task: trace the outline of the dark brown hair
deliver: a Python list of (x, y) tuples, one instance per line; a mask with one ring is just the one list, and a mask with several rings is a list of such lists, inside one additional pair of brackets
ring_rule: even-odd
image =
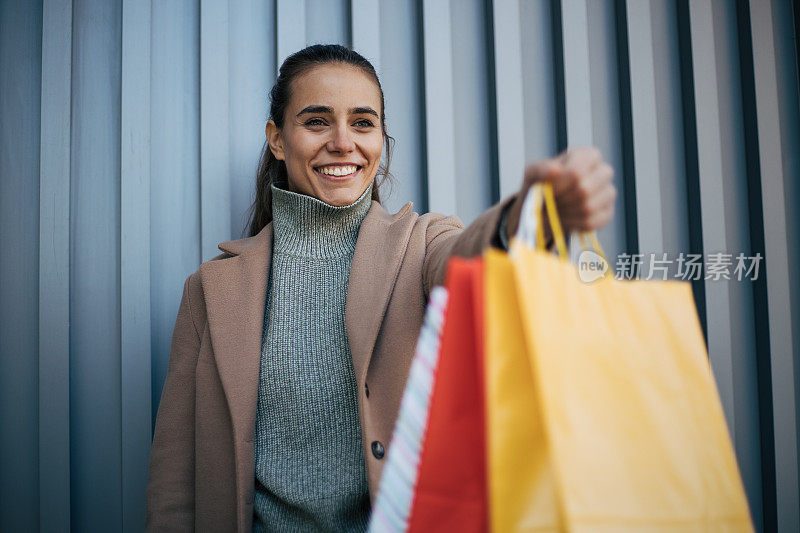
[[(387, 134), (386, 128), (384, 94), (375, 69), (368, 60), (353, 50), (337, 44), (316, 44), (307, 47), (287, 57), (281, 65), (278, 77), (269, 94), (270, 100), (270, 110), (269, 119), (273, 120), (278, 128), (283, 128), (286, 108), (291, 98), (291, 83), (295, 78), (314, 67), (322, 64), (339, 63), (355, 66), (374, 79), (380, 93), (381, 101), (381, 124), (386, 155), (385, 164), (381, 164), (377, 172), (372, 192), (372, 199), (380, 202), (379, 187), (390, 176), (389, 167), (394, 139)], [(255, 192), (255, 199), (249, 210), (249, 236), (253, 236), (260, 232), (272, 219), (272, 203), (271, 184), (286, 185), (288, 177), (284, 161), (276, 159), (266, 141), (262, 149), (257, 170)]]

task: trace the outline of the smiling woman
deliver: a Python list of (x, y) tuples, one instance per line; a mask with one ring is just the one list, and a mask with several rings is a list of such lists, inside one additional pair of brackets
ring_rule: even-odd
[(258, 170), (249, 237), (219, 244), (223, 253), (201, 265), (186, 281), (172, 340), (169, 367), (161, 399), (152, 447), (147, 495), (147, 530), (279, 531), (292, 530), (364, 531), (369, 518), (431, 288), (442, 283), (450, 256), (475, 257), (489, 246), (501, 246), (515, 232), (524, 193), (537, 180), (550, 179), (567, 229), (593, 230), (609, 222), (613, 211), (612, 170), (593, 148), (576, 148), (556, 158), (528, 165), (519, 192), (497, 203), (466, 228), (456, 216), (413, 213), (410, 203), (392, 215), (380, 203), (379, 186), (388, 174), (390, 139), (387, 133), (382, 89), (371, 63), (355, 52), (339, 45), (313, 45), (286, 58), (272, 92), (266, 140)]
[[(332, 205), (345, 205), (356, 199), (374, 179), (372, 199), (380, 202), (379, 187), (388, 176), (393, 138), (386, 132), (383, 89), (371, 63), (356, 52), (337, 45), (314, 45), (289, 56), (281, 67), (279, 76), (270, 93), (270, 117), (266, 127), (266, 138), (259, 162), (256, 183), (256, 197), (251, 209), (249, 233), (252, 237), (272, 220), (271, 184), (282, 184), (287, 189), (320, 198)], [(321, 181), (343, 171), (332, 167), (343, 166), (357, 166), (358, 176), (347, 176), (344, 181)], [(333, 195), (316, 196), (324, 191)], [(381, 164), (381, 154), (385, 160), (385, 166)], [(360, 188), (359, 194), (350, 194)]]
[(371, 182), (377, 171), (381, 158), (383, 139), (382, 121), (376, 109), (382, 111), (382, 96), (374, 78), (359, 68), (345, 64), (325, 64), (312, 69), (296, 77), (291, 84), (292, 97), (285, 111), (283, 127), (279, 127), (273, 118), (267, 123), (266, 134), (270, 149), (276, 159), (284, 162), (288, 173), (290, 190), (309, 195), (335, 206), (346, 205), (356, 200)]

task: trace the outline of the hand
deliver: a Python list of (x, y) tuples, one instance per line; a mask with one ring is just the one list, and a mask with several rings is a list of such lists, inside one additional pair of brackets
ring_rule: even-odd
[[(565, 235), (575, 231), (588, 232), (602, 228), (613, 219), (615, 199), (617, 192), (613, 182), (614, 169), (602, 159), (602, 155), (598, 149), (593, 147), (579, 147), (567, 150), (554, 158), (531, 163), (526, 167), (523, 184), (518, 197), (510, 209), (506, 225), (508, 237), (515, 235), (518, 227), (522, 204), (530, 187), (535, 183), (548, 180), (552, 185), (558, 213)], [(545, 241), (549, 240), (550, 228), (545, 216)]]

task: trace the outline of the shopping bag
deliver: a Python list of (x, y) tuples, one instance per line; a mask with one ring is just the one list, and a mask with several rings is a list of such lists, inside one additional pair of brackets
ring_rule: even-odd
[(672, 281), (619, 281), (608, 275), (590, 284), (580, 281), (575, 267), (567, 262), (551, 190), (545, 186), (537, 191), (547, 199), (548, 215), (562, 256), (556, 257), (513, 240), (508, 255), (492, 249), (484, 254), (486, 387), (489, 489), (492, 530), (501, 531), (752, 531), (752, 522), (688, 282)]
[(482, 266), (480, 258), (472, 260), (453, 258), (449, 263), (444, 287), (436, 287), (432, 293), (407, 382), (370, 524), (370, 532), (424, 531), (486, 531), (488, 526), (484, 425), (482, 333)]
[(371, 533), (402, 532), (407, 530), (422, 448), (435, 372), (438, 363), (440, 342), (448, 296), (445, 287), (436, 287), (431, 291), (424, 319), (402, 398), (399, 412), (386, 458), (386, 462), (373, 508), (368, 529)]
[(448, 306), (441, 337), (440, 351), (431, 400), (408, 531), (417, 532), (486, 532), (488, 525), (484, 424), (482, 331), (483, 327), (482, 284), (482, 263), (480, 258), (472, 260), (454, 258), (449, 261), (445, 285), (448, 291)]

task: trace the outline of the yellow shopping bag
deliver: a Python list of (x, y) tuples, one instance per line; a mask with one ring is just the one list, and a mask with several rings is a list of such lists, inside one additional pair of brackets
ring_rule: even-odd
[(743, 487), (688, 283), (673, 281), (619, 281), (608, 275), (593, 283), (583, 283), (568, 261), (551, 191), (546, 186), (536, 192), (546, 197), (550, 222), (561, 253), (560, 257), (528, 248), (516, 238), (509, 254), (490, 249), (485, 255), (487, 459), (491, 524), (493, 531), (753, 531)]

